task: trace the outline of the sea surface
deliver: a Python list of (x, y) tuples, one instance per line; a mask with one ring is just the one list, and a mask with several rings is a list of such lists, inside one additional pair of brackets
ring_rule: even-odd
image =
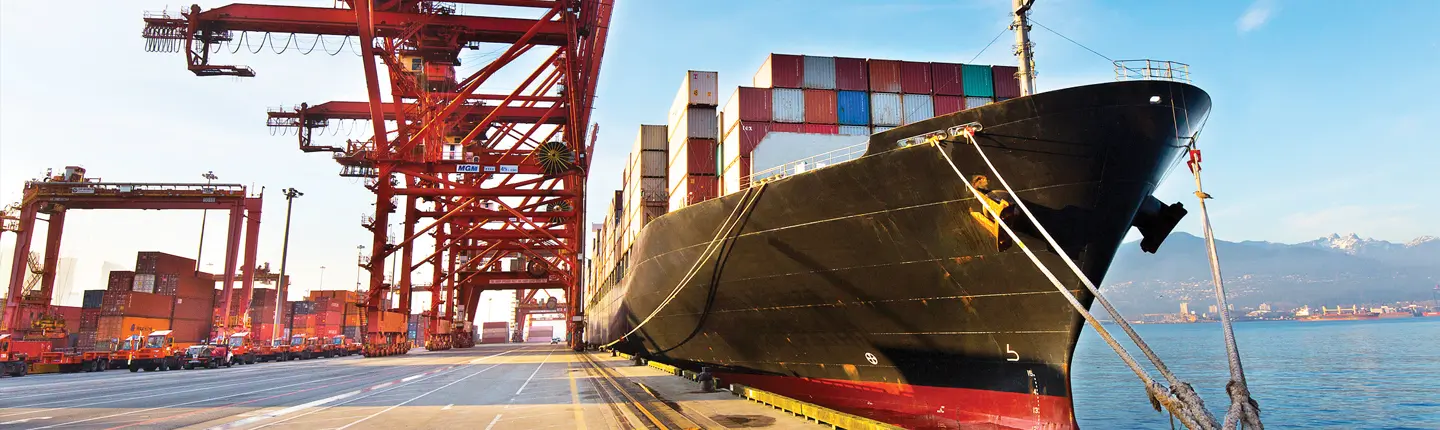
[[(1261, 409), (1261, 418), (1267, 429), (1440, 429), (1440, 317), (1361, 321), (1301, 322), (1289, 321), (1245, 322), (1234, 325), (1249, 388)], [(1171, 429), (1169, 414), (1153, 411), (1138, 378), (1088, 326), (1077, 344), (1072, 372), (1073, 395), (1078, 423), (1085, 429)], [(1220, 421), (1230, 401), (1223, 390), (1229, 371), (1220, 323), (1135, 325), (1137, 331), (1177, 376), (1193, 385)], [(1125, 348), (1141, 363), (1148, 362), (1128, 341)], [(1118, 339), (1125, 336), (1117, 325), (1106, 326)], [(1152, 368), (1151, 377), (1162, 379)]]

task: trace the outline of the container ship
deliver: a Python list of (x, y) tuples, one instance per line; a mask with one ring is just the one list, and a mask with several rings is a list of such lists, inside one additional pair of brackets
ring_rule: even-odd
[[(672, 108), (670, 126), (642, 126), (622, 191), (617, 192), (605, 221), (596, 227), (587, 292), (585, 342), (695, 370), (707, 368), (723, 382), (747, 385), (825, 407), (910, 428), (1075, 428), (1068, 369), (1084, 320), (1013, 242), (1021, 240), (1088, 306), (1092, 299), (1076, 276), (1065, 273), (1059, 252), (1066, 252), (1092, 282), (1100, 283), (1125, 235), (1136, 226), (1145, 237), (1141, 246), (1152, 253), (1185, 212), (1179, 204), (1165, 205), (1151, 195), (1167, 171), (1176, 165), (1210, 106), (1210, 97), (1199, 88), (1176, 80), (1126, 80), (1032, 94), (1022, 91), (1025, 70), (1007, 67), (772, 55), (758, 73), (754, 88), (741, 88), (722, 112), (715, 107), (713, 75), (690, 71)], [(761, 156), (793, 131), (843, 136), (847, 76), (869, 74), (856, 85), (869, 105), (868, 132), (850, 139), (860, 144), (766, 170)], [(916, 138), (968, 126), (981, 128), (973, 140), (994, 165), (992, 171), (970, 140), (955, 138), (938, 144)], [(1004, 235), (982, 205), (1011, 208), (998, 213), (1019, 237)], [(1022, 201), (1036, 215), (1038, 226), (1010, 212)], [(761, 121), (746, 125), (745, 105), (760, 105)], [(896, 68), (893, 90), (875, 81)], [(1039, 233), (1041, 227), (1055, 238), (1060, 249), (1050, 249)], [(941, 82), (951, 80), (959, 94), (942, 95)], [(767, 90), (770, 96), (746, 101), (746, 93)], [(960, 98), (945, 110), (939, 97)], [(974, 184), (984, 197), (977, 198), (965, 184)], [(1005, 194), (1000, 178), (1016, 191)], [(860, 72), (844, 70), (859, 61)]]

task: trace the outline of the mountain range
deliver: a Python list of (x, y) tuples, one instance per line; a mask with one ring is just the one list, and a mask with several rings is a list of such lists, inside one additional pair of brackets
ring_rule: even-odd
[[(1238, 307), (1254, 307), (1264, 302), (1281, 309), (1307, 305), (1312, 306), (1430, 300), (1433, 287), (1440, 283), (1440, 238), (1425, 236), (1403, 243), (1361, 238), (1357, 235), (1332, 235), (1311, 241), (1292, 244), (1258, 241), (1234, 242), (1215, 240), (1230, 303)], [(1215, 300), (1204, 238), (1177, 231), (1167, 239), (1156, 254), (1144, 254), (1136, 243), (1125, 243), (1119, 250), (1102, 287), (1110, 300), (1127, 313), (1177, 313), (1179, 302), (1188, 301), (1201, 312)]]

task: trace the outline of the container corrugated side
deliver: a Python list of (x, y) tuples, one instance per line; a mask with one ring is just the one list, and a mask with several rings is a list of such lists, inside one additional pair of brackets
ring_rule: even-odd
[(640, 194), (639, 194), (641, 202), (646, 203), (662, 203), (667, 201), (668, 197), (667, 193), (668, 185), (667, 179), (663, 178), (642, 178), (639, 186)]
[(717, 108), (710, 106), (690, 106), (684, 112), (675, 122), (670, 125), (670, 140), (689, 138), (717, 139), (719, 130)]
[(931, 68), (928, 62), (900, 62), (900, 80), (903, 93), (916, 94), (931, 94), (933, 90), (932, 87)]
[(820, 89), (831, 90), (835, 89), (836, 82), (835, 67), (835, 57), (807, 56), (803, 56), (803, 76), (802, 87), (808, 89)]
[(842, 125), (838, 127), (838, 134), (842, 135), (859, 136), (867, 136), (871, 134), (869, 126), (849, 125)]
[(839, 57), (835, 59), (835, 66), (836, 86), (836, 90), (859, 91), (869, 91), (869, 82), (866, 62), (864, 59)]
[(666, 125), (641, 125), (637, 137), (637, 141), (631, 151), (646, 150), (666, 150), (668, 145), (668, 129)]
[(950, 63), (931, 63), (933, 94), (938, 95), (959, 96), (964, 95), (963, 68), (962, 64)]
[(775, 54), (771, 53), (753, 79), (753, 86), (764, 88), (801, 88), (803, 80), (803, 58), (797, 55)]
[(877, 92), (870, 94), (870, 108), (871, 124), (878, 126), (896, 126), (901, 125), (903, 118), (902, 100), (900, 94), (890, 93), (881, 93)]
[(655, 177), (664, 178), (667, 173), (669, 161), (668, 153), (665, 151), (646, 150), (641, 152), (638, 158), (639, 162), (638, 171), (641, 177)]
[(804, 122), (808, 123), (827, 124), (835, 124), (837, 120), (837, 92), (833, 90), (817, 89), (803, 89), (805, 99), (804, 104), (805, 111), (804, 116)]
[(873, 133), (876, 134), (891, 130), (897, 127), (893, 126), (876, 126), (874, 127), (873, 128)]
[(774, 88), (772, 91), (772, 121), (776, 122), (795, 123), (800, 123), (804, 121), (805, 116), (804, 103), (805, 99), (803, 90), (786, 88)]
[(1018, 76), (1018, 67), (1010, 66), (992, 66), (992, 77), (994, 84), (994, 93), (996, 97), (1005, 99), (1017, 97), (1021, 96), (1020, 84)]
[(771, 106), (772, 100), (769, 88), (739, 87), (727, 102), (723, 112), (725, 122), (721, 127), (727, 129), (739, 121), (769, 121), (773, 114)]
[(964, 84), (964, 95), (971, 97), (994, 97), (994, 84), (992, 78), (992, 72), (990, 66), (963, 64), (962, 77)]
[(838, 126), (830, 124), (807, 124), (809, 123), (803, 125), (802, 132), (812, 134), (838, 134)]
[(671, 189), (669, 209), (672, 212), (703, 201), (715, 198), (718, 190), (718, 176), (687, 176), (681, 178), (675, 187)]
[(727, 132), (722, 151), (724, 164), (728, 164), (736, 158), (742, 156), (748, 156), (771, 130), (771, 123), (765, 122), (754, 122), (742, 121), (737, 127)]
[(751, 157), (747, 156), (743, 156), (731, 160), (725, 167), (721, 177), (721, 195), (728, 195), (748, 188), (750, 183), (750, 177), (752, 173), (751, 164)]
[(983, 106), (989, 104), (993, 103), (993, 99), (989, 97), (965, 97), (965, 109), (971, 109)]
[(933, 97), (934, 107), (934, 112), (935, 116), (939, 116), (964, 110), (964, 98), (959, 96), (943, 95), (937, 95)]
[(867, 62), (869, 78), (869, 87), (871, 92), (877, 92), (898, 93), (902, 91), (902, 86), (900, 80), (900, 62), (891, 60), (883, 60), (871, 59)]
[(839, 124), (846, 125), (868, 125), (870, 122), (870, 97), (869, 93), (862, 91), (839, 91), (837, 95), (837, 119)]
[(904, 123), (908, 124), (932, 118), (935, 116), (933, 100), (930, 95), (918, 94), (903, 94), (902, 106), (904, 110), (903, 119)]
[(711, 139), (687, 139), (672, 158), (669, 165), (668, 177), (672, 185), (676, 183), (683, 177), (689, 175), (714, 175), (717, 167), (716, 154), (716, 141)]
[(687, 72), (680, 85), (670, 110), (672, 119), (679, 114), (680, 110), (690, 106), (718, 106), (718, 73), (710, 71), (696, 71), (692, 70)]

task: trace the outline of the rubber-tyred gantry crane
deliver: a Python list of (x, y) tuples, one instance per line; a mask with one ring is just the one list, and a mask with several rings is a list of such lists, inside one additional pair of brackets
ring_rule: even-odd
[[(0, 321), (0, 332), (21, 333), (29, 328), (19, 326), (22, 314), (45, 315), (50, 308), (66, 214), (71, 210), (99, 209), (210, 210), (227, 210), (229, 214), (220, 314), (215, 316), (222, 322), (213, 329), (222, 335), (247, 329), (246, 316), (252, 294), (260, 224), (263, 198), (249, 195), (245, 186), (234, 184), (129, 183), (104, 182), (97, 178), (86, 178), (84, 168), (70, 166), (62, 174), (26, 182), (14, 226), (16, 239), (3, 317)], [(48, 215), (47, 232), (39, 283), (35, 288), (26, 289), (27, 262), (37, 219), (40, 214)], [(238, 298), (233, 297), (233, 286), (237, 272), (237, 264), (244, 264), (239, 268), (243, 273), (242, 290)], [(236, 319), (229, 314), (231, 300), (239, 300), (240, 315)], [(242, 231), (245, 243), (243, 262), (238, 261)]]
[[(366, 178), (366, 186), (376, 194), (376, 212), (362, 218), (362, 225), (372, 232), (371, 256), (360, 265), (369, 271), (366, 322), (366, 355), (388, 355), (409, 349), (405, 334), (412, 293), (420, 283), (434, 295), (429, 347), (468, 346), (469, 328), (482, 290), (559, 288), (570, 298), (580, 297), (585, 185), (594, 134), (586, 135), (613, 4), (611, 0), (468, 0), (445, 2), (406, 0), (346, 0), (331, 8), (237, 4), (206, 10), (194, 5), (178, 17), (155, 15), (145, 17), (146, 50), (184, 53), (188, 69), (198, 76), (257, 76), (249, 67), (217, 64), (210, 57), (228, 44), (255, 39), (301, 50), (320, 42), (332, 47), (336, 36), (357, 38), (368, 97), (366, 101), (328, 102), (269, 112), (267, 124), (296, 131), (302, 152), (331, 152), (343, 176)], [(374, 130), (370, 139), (332, 146), (315, 143), (313, 132), (339, 120), (369, 120)], [(467, 76), (457, 76), (461, 51), (468, 48), (499, 53)], [(518, 70), (521, 56), (543, 60), (519, 82), (499, 82), (497, 72)], [(583, 311), (567, 306), (572, 345), (578, 346)], [(388, 228), (391, 216), (401, 209), (401, 236), (391, 244)], [(398, 258), (400, 269), (393, 286), (385, 280), (386, 259)], [(435, 241), (433, 249), (417, 250), (416, 239), (428, 234)], [(417, 282), (411, 273), (429, 264), (429, 283)], [(395, 308), (382, 310), (385, 297), (398, 292)], [(382, 94), (380, 73), (388, 74), (389, 94)], [(513, 89), (507, 92), (480, 91), (480, 87)], [(506, 269), (501, 261), (523, 261)]]

